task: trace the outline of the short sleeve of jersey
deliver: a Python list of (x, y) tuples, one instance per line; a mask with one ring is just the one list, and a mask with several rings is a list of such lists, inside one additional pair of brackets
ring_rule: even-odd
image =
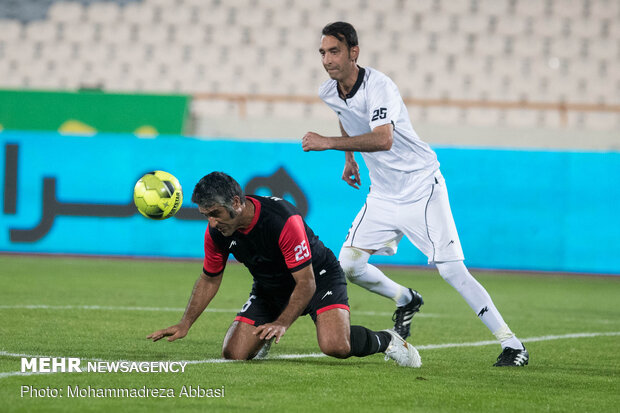
[(292, 215), (286, 222), (280, 235), (278, 244), (285, 260), (287, 268), (292, 272), (298, 271), (311, 263), (312, 258), (308, 240), (303, 220), (300, 215)]
[(203, 270), (206, 275), (211, 276), (216, 276), (224, 270), (229, 254), (221, 250), (215, 243), (211, 237), (208, 226), (205, 235), (204, 244), (205, 258), (204, 256)]
[[(378, 126), (390, 123), (396, 123), (400, 114), (400, 96), (397, 88), (395, 84), (387, 78), (383, 77), (376, 79), (369, 80), (368, 90), (367, 88), (368, 117), (369, 125), (371, 130)], [(377, 76), (376, 71), (372, 75)]]

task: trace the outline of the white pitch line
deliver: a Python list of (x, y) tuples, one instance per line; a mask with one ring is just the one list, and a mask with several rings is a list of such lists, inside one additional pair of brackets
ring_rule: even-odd
[[(598, 333), (576, 333), (561, 335), (551, 335), (519, 339), (523, 342), (535, 342), (555, 340), (560, 339), (583, 338), (606, 336), (616, 336), (620, 335), (620, 332), (602, 332)], [(436, 344), (424, 345), (415, 346), (419, 350), (440, 349), (444, 348), (467, 347), (472, 347), (490, 345), (499, 343), (495, 340), (489, 340), (487, 341), (459, 343)]]
[[(550, 335), (535, 337), (520, 339), (524, 342), (536, 342), (563, 339), (588, 338), (606, 336), (620, 336), (620, 332), (597, 332), (593, 333), (575, 333), (560, 335)], [(415, 347), (419, 350), (429, 350), (460, 347), (472, 347), (490, 345), (496, 345), (498, 341), (480, 341), (478, 342), (454, 343), (421, 345)], [(289, 354), (275, 355), (268, 358), (270, 360), (283, 360), (328, 357), (324, 354), (320, 353), (309, 353), (307, 354)], [(217, 358), (212, 359), (192, 360), (180, 360), (179, 362), (190, 364), (210, 364), (229, 363), (244, 362), (246, 361), (228, 360)], [(36, 355), (17, 353), (13, 353), (0, 350), (0, 356), (13, 357), (24, 357), (31, 358), (46, 357), (53, 358), (53, 356)], [(55, 373), (9, 372), (0, 373), (0, 378), (15, 376), (25, 376), (39, 374), (53, 374)], [(83, 360), (98, 361), (106, 361), (106, 360), (94, 358), (82, 358)], [(113, 360), (116, 361), (128, 361), (126, 360)]]
[[(180, 312), (184, 312), (185, 308), (165, 307), (152, 307), (130, 306), (110, 306), (88, 305), (0, 305), (0, 310), (6, 309), (8, 310), (12, 309), (45, 310), (91, 310), (114, 311), (127, 311)], [(392, 312), (358, 311), (353, 310), (353, 315), (372, 316), (393, 316)], [(229, 309), (207, 308), (204, 312), (225, 313), (237, 313), (240, 309)], [(416, 318), (437, 318), (442, 316), (436, 314), (422, 313), (416, 315)]]
[[(13, 353), (0, 350), (0, 356), (14, 357), (37, 358), (56, 358), (59, 356), (41, 355), (37, 355), (18, 353)], [(94, 361), (105, 361), (107, 360), (96, 358), (79, 358), (83, 360)], [(117, 360), (120, 361), (125, 361), (123, 360)]]

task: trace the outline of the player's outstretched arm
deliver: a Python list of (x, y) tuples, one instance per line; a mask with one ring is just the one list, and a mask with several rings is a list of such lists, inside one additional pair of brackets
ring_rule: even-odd
[(302, 139), (302, 147), (304, 151), (315, 151), (334, 150), (364, 152), (369, 152), (386, 151), (391, 149), (393, 140), (393, 127), (391, 123), (375, 127), (371, 132), (343, 139), (340, 137), (325, 137), (313, 132), (306, 133)]
[(196, 320), (205, 309), (216, 294), (221, 283), (222, 277), (222, 273), (214, 277), (208, 276), (202, 273), (195, 284), (189, 301), (184, 314), (181, 320), (178, 324), (151, 333), (145, 338), (151, 339), (155, 342), (165, 337), (171, 342), (175, 340), (180, 339), (186, 336), (190, 328)]
[(299, 317), (310, 301), (316, 290), (315, 280), (312, 265), (308, 265), (298, 271), (291, 273), (297, 283), (291, 295), (287, 305), (281, 314), (274, 322), (270, 323), (264, 324), (256, 328), (254, 334), (259, 336), (261, 340), (268, 340), (275, 336), (275, 342), (278, 343), (280, 339), (293, 322)]

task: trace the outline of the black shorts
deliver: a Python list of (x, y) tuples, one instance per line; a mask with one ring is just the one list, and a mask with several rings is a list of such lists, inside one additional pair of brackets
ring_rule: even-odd
[[(348, 299), (345, 276), (341, 268), (339, 267), (322, 275), (316, 281), (316, 291), (302, 315), (309, 314), (314, 322), (316, 323), (317, 315), (334, 308), (341, 308), (349, 311)], [(258, 326), (275, 321), (280, 315), (288, 304), (289, 296), (284, 297), (271, 294), (258, 294), (254, 288), (248, 299), (234, 320), (243, 322), (251, 325)]]

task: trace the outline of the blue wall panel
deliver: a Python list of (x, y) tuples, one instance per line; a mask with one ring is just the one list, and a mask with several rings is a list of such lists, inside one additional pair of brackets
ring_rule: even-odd
[[(63, 136), (53, 133), (21, 133), (4, 131), (0, 133), (2, 204), (0, 219), (0, 251), (17, 252), (136, 255), (178, 257), (202, 257), (202, 237), (207, 223), (196, 215), (190, 199), (194, 184), (206, 173), (217, 170), (229, 173), (245, 187), (249, 185), (260, 195), (283, 193), (284, 197), (307, 210), (306, 220), (325, 243), (337, 253), (356, 214), (363, 204), (368, 188), (367, 172), (360, 161), (363, 186), (358, 191), (340, 181), (344, 155), (338, 152), (304, 153), (298, 143), (208, 140), (169, 136), (143, 140), (130, 135)], [(620, 273), (620, 217), (620, 153), (592, 153), (451, 148), (436, 148), (448, 186), (452, 207), (468, 265), (472, 267), (587, 272)], [(184, 189), (183, 215), (164, 221), (150, 221), (136, 213), (132, 205), (132, 190), (135, 182), (145, 171), (162, 169), (177, 175)], [(374, 257), (375, 263), (426, 264), (426, 258), (405, 240), (394, 257)]]

